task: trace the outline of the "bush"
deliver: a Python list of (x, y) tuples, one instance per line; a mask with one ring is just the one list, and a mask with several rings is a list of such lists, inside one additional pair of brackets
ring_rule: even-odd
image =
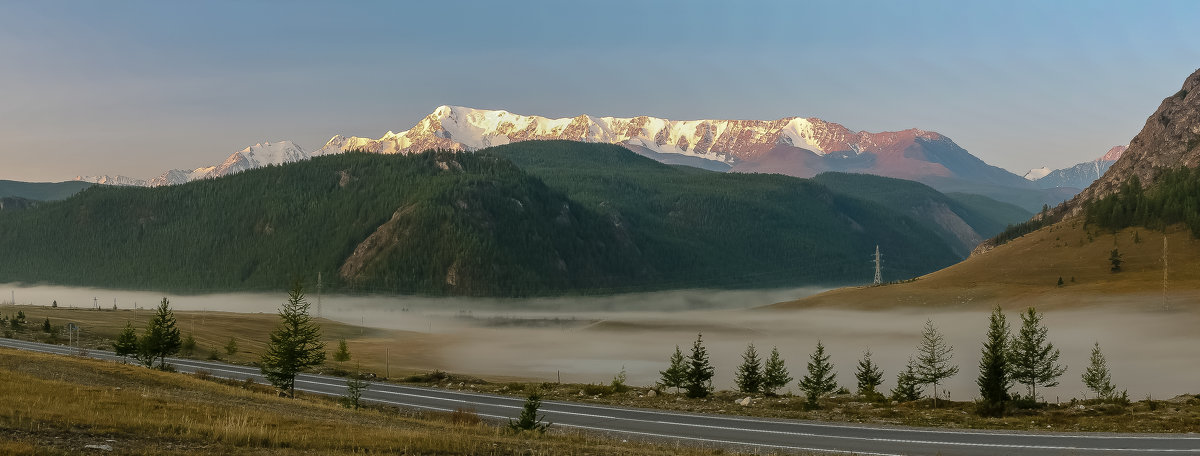
[(592, 384), (588, 384), (583, 386), (582, 390), (585, 394), (590, 396), (605, 395), (614, 394), (614, 388), (609, 385)]

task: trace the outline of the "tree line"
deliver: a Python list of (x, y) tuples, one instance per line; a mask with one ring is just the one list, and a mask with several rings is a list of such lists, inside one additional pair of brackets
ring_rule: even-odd
[[(1001, 416), (1012, 409), (1036, 406), (1040, 401), (1037, 389), (1057, 386), (1067, 367), (1060, 362), (1061, 353), (1048, 339), (1048, 330), (1042, 320), (1044, 315), (1031, 307), (1022, 312), (1019, 331), (1013, 334), (1002, 310), (998, 306), (989, 315), (989, 328), (982, 345), (978, 376), (979, 397), (976, 402), (977, 413), (984, 416)], [(953, 360), (953, 349), (931, 320), (927, 320), (914, 356), (909, 358), (904, 369), (896, 374), (895, 386), (890, 392), (890, 399), (899, 402), (920, 400), (925, 396), (925, 387), (931, 387), (933, 406), (938, 407), (940, 385), (960, 372)], [(658, 387), (685, 391), (688, 398), (705, 398), (714, 391), (712, 380), (715, 372), (703, 343), (703, 336), (699, 334), (686, 358), (678, 346), (670, 357), (668, 369), (660, 372)], [(742, 362), (737, 369), (735, 382), (738, 392), (771, 396), (794, 381), (775, 347), (764, 364), (752, 342), (742, 355)], [(805, 397), (807, 408), (818, 408), (821, 399), (839, 390), (834, 365), (822, 342), (818, 341), (808, 360), (804, 376), (795, 384)], [(1126, 392), (1117, 393), (1104, 356), (1097, 341), (1093, 347), (1089, 363), (1081, 378), (1085, 386), (1101, 401), (1128, 401)], [(871, 401), (883, 401), (889, 398), (879, 391), (885, 375), (867, 350), (858, 361), (854, 375), (857, 385), (857, 395)], [(1025, 394), (1012, 391), (1016, 384), (1024, 386)]]

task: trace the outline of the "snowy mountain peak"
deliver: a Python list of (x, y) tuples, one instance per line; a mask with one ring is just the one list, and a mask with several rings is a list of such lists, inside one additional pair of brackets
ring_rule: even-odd
[(102, 185), (121, 186), (147, 186), (147, 181), (120, 175), (116, 176), (103, 175), (101, 176), (77, 176), (72, 180), (98, 184)]
[(1049, 174), (1053, 171), (1047, 167), (1042, 167), (1040, 168), (1032, 169), (1027, 172), (1023, 177), (1028, 180), (1035, 181), (1044, 177)]
[[(378, 139), (336, 136), (313, 155), (322, 155), (356, 149), (379, 153), (405, 153), (433, 148), (473, 150), (527, 140), (556, 139), (622, 144), (632, 148), (641, 148), (652, 153), (691, 156), (713, 161), (732, 163), (781, 145), (805, 149), (823, 156), (829, 151), (862, 151), (872, 146), (872, 133), (850, 131), (843, 126), (812, 118), (788, 117), (770, 121), (752, 120), (695, 120), (681, 121), (645, 116), (627, 118), (580, 116), (553, 118), (515, 114), (504, 110), (490, 110), (444, 105), (436, 108), (409, 130), (389, 133)], [(917, 135), (925, 136), (926, 132), (917, 131)]]

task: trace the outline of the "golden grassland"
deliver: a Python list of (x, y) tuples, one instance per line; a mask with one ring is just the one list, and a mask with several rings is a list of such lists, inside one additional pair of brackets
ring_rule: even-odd
[[(1056, 309), (1086, 306), (1102, 303), (1125, 302), (1145, 306), (1161, 306), (1163, 286), (1163, 232), (1139, 228), (1129, 228), (1115, 233), (1092, 226), (1085, 227), (1081, 218), (1074, 218), (1046, 227), (952, 266), (904, 283), (838, 289), (806, 298), (772, 305), (765, 309), (782, 310), (821, 307), (872, 309), (912, 307), (984, 309), (998, 305), (1006, 309), (1018, 309), (1033, 305), (1041, 309)], [(1169, 275), (1169, 301), (1173, 306), (1194, 309), (1200, 299), (1200, 243), (1182, 226), (1167, 228)], [(1122, 272), (1115, 273), (1110, 270), (1109, 254), (1116, 247), (1123, 257)], [(1064, 282), (1062, 286), (1056, 285), (1060, 277)]]
[(623, 442), (604, 437), (554, 429), (548, 434), (515, 434), (480, 421), (471, 412), (419, 414), (381, 407), (352, 411), (324, 398), (285, 399), (274, 396), (267, 387), (240, 387), (178, 374), (89, 359), (0, 349), (0, 454), (15, 455), (79, 454), (86, 445), (109, 445), (115, 454), (150, 455), (353, 454), (526, 455), (725, 455), (728, 451)]

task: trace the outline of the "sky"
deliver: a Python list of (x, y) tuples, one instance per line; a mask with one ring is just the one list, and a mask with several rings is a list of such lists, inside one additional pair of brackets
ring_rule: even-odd
[(0, 7), (0, 180), (53, 181), (103, 174), (150, 178), (170, 169), (216, 165), (233, 152), (258, 142), (288, 140), (315, 151), (335, 134), (378, 138), (388, 131), (404, 131), (441, 104), (456, 105), (551, 117), (648, 115), (673, 119), (773, 119), (789, 116), (815, 117), (872, 132), (917, 128), (941, 132), (981, 159), (1019, 174), (1042, 165), (1057, 168), (1097, 158), (1114, 145), (1127, 144), (1165, 97), (1171, 96), (1200, 64), (1200, 1), (1015, 1), (993, 2), (931, 1), (512, 2), (112, 1), (7, 1)]

